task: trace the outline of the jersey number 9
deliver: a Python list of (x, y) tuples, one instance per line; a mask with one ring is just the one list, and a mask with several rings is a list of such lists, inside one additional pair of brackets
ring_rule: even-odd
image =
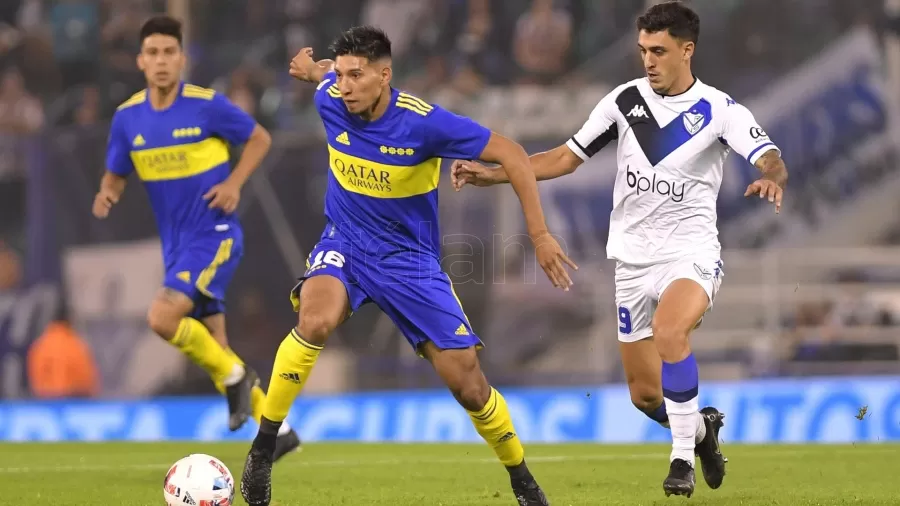
[(621, 305), (618, 309), (619, 331), (623, 334), (630, 334), (632, 331), (632, 322), (631, 315), (629, 309)]

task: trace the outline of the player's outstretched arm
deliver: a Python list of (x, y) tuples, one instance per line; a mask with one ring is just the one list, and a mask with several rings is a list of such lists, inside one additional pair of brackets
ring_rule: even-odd
[(125, 189), (127, 180), (125, 177), (106, 171), (102, 177), (100, 187), (93, 203), (92, 211), (94, 216), (99, 219), (104, 219), (108, 216), (112, 206), (118, 202)]
[[(542, 181), (557, 178), (574, 172), (583, 162), (568, 146), (562, 145), (549, 151), (539, 153), (530, 156), (531, 167), (537, 180)], [(483, 187), (498, 184), (509, 183), (509, 178), (503, 165), (490, 168), (474, 161), (456, 160), (451, 167), (451, 178), (454, 188), (458, 191), (467, 184)]]
[(775, 204), (776, 213), (780, 212), (784, 188), (788, 178), (787, 169), (781, 157), (781, 151), (760, 126), (751, 112), (745, 107), (728, 98), (722, 114), (723, 121), (720, 135), (729, 147), (759, 169), (763, 176), (749, 185), (745, 193), (745, 197), (757, 194)]
[(331, 69), (334, 63), (331, 59), (324, 59), (317, 62), (313, 59), (313, 48), (307, 47), (300, 50), (296, 56), (291, 60), (289, 72), (291, 76), (299, 80), (310, 82), (317, 84), (322, 81), (324, 77)]
[(755, 166), (763, 173), (762, 177), (749, 185), (745, 193), (745, 198), (758, 193), (760, 198), (767, 198), (770, 202), (775, 204), (776, 209), (776, 213), (780, 213), (784, 189), (788, 179), (788, 172), (785, 164), (778, 150), (772, 148), (755, 161)]
[(540, 200), (535, 176), (530, 166), (529, 157), (522, 146), (499, 134), (492, 132), (487, 144), (479, 158), (490, 163), (497, 163), (504, 167), (508, 179), (519, 199), (522, 207), (529, 235), (534, 245), (539, 263), (554, 286), (568, 290), (572, 283), (564, 264), (576, 269), (578, 268), (565, 254), (560, 246), (550, 233), (546, 224)]

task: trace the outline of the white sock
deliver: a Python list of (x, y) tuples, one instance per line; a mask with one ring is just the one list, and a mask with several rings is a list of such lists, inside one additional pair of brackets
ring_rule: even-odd
[(282, 436), (287, 434), (290, 432), (291, 428), (288, 423), (287, 420), (284, 420), (279, 428), (278, 433), (277, 431), (277, 436)]
[(665, 401), (673, 439), (673, 447), (670, 457), (670, 462), (676, 459), (683, 460), (694, 466), (694, 450), (696, 445), (695, 440), (700, 434), (697, 425), (702, 423), (699, 413), (699, 401), (696, 397), (686, 402), (680, 403), (666, 398)]
[(244, 377), (245, 373), (245, 368), (239, 364), (235, 364), (231, 372), (227, 377), (223, 379), (223, 385), (227, 387), (235, 385), (241, 381)]
[(698, 412), (697, 414), (699, 420), (695, 437), (695, 445), (701, 443), (705, 438), (707, 433), (706, 426), (703, 420), (703, 415)]

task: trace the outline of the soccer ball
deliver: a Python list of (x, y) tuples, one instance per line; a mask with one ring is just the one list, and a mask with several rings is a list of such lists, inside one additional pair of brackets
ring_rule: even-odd
[(200, 506), (232, 506), (235, 492), (233, 476), (226, 466), (217, 458), (203, 454), (192, 454), (178, 461), (169, 469), (164, 480), (163, 493), (167, 506), (176, 506), (193, 505)]

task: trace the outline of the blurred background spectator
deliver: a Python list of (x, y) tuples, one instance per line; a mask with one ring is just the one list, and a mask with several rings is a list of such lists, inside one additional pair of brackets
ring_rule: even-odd
[[(522, 142), (531, 153), (557, 145), (572, 134), (610, 87), (642, 75), (632, 22), (648, 3), (640, 0), (7, 0), (0, 2), (0, 293), (25, 302), (38, 287), (52, 285), (72, 309), (71, 326), (34, 319), (24, 342), (0, 348), (17, 360), (57, 339), (95, 348), (101, 385), (71, 393), (109, 395), (108, 382), (124, 388), (116, 395), (212, 391), (204, 382), (190, 382), (191, 369), (172, 367), (153, 379), (124, 378), (136, 353), (165, 353), (144, 336), (143, 310), (158, 281), (149, 274), (159, 260), (153, 221), (141, 190), (132, 187), (110, 220), (101, 224), (90, 218), (89, 206), (101, 172), (108, 125), (116, 106), (145, 84), (135, 63), (140, 25), (149, 15), (170, 9), (185, 14), (189, 81), (218, 90), (273, 131), (276, 146), (245, 191), (240, 215), (247, 227), (247, 252), (229, 296), (229, 330), (235, 347), (266, 377), (278, 342), (294, 321), (285, 295), (322, 227), (322, 191), (327, 163), (321, 129), (311, 100), (314, 87), (297, 84), (286, 73), (288, 61), (301, 47), (312, 46), (319, 58), (329, 57), (327, 45), (341, 29), (364, 23), (382, 26), (394, 41), (394, 85), (472, 117)], [(900, 338), (900, 209), (898, 205), (898, 24), (882, 0), (692, 0), (703, 22), (695, 63), (696, 75), (749, 106), (783, 149), (792, 175), (787, 207), (777, 221), (740, 197), (754, 169), (736, 159), (729, 165), (719, 202), (726, 280), (716, 308), (696, 335), (696, 347), (707, 374), (721, 379), (776, 375), (875, 374), (896, 371)], [(575, 384), (623, 381), (615, 356), (616, 317), (612, 297), (612, 266), (604, 258), (614, 160), (610, 148), (572, 177), (541, 185), (548, 217), (580, 265), (576, 296), (561, 297), (533, 277), (533, 256), (508, 249), (522, 229), (513, 195), (503, 189), (464, 192), (441, 199), (445, 235), (445, 256), (471, 320), (489, 346), (484, 365), (500, 383)], [(410, 354), (397, 332), (370, 306), (340, 330), (328, 352), (350, 364), (347, 382), (354, 390), (435, 385), (427, 365)], [(9, 374), (4, 392), (28, 392), (26, 378)], [(97, 258), (92, 267), (66, 268), (74, 258)], [(110, 271), (116, 271), (116, 297), (108, 295)], [(120, 249), (149, 239), (146, 249)], [(475, 267), (453, 270), (460, 258)]]

